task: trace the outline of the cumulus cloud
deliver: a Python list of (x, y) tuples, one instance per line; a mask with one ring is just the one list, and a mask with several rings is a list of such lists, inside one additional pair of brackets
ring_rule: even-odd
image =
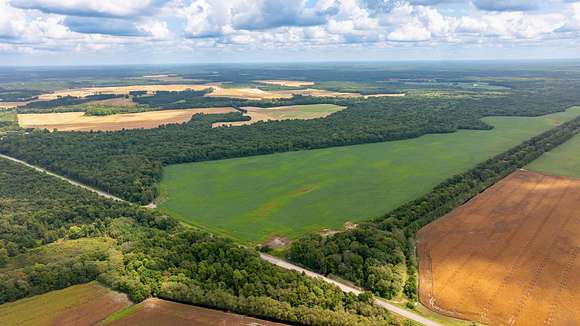
[(535, 42), (545, 40), (580, 38), (580, 2), (567, 0), (526, 0), (294, 0), (103, 0), (99, 1), (79, 0), (0, 0), (0, 47), (6, 52), (17, 48), (44, 51), (52, 49), (82, 51), (106, 51), (154, 48), (162, 42), (167, 45), (163, 51), (191, 49), (198, 47), (219, 49), (236, 48), (268, 49), (279, 48), (307, 49), (317, 47), (357, 46), (387, 48), (421, 46), (426, 43), (432, 46), (471, 44), (486, 44)]
[(538, 9), (540, 4), (540, 0), (474, 0), (473, 2), (476, 7), (481, 10), (490, 11), (526, 11)]
[(150, 14), (156, 8), (166, 3), (166, 0), (100, 0), (96, 1), (90, 0), (11, 0), (10, 3), (14, 8), (29, 9), (33, 9), (48, 13), (77, 16), (112, 17), (132, 17), (141, 15)]

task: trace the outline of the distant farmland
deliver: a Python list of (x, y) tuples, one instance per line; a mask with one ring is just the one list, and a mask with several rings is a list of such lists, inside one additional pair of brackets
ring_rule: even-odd
[(326, 228), (340, 229), (346, 221), (356, 222), (381, 215), (405, 202), (416, 198), (447, 178), (463, 171), (562, 122), (580, 115), (580, 106), (564, 112), (535, 118), (501, 117), (483, 119), (497, 128), (490, 131), (461, 131), (450, 134), (427, 135), (415, 139), (308, 151), (294, 152), (244, 158), (169, 166), (165, 168), (161, 187), (160, 208), (190, 224), (246, 242), (262, 242), (274, 235), (295, 238), (305, 233)]
[(331, 104), (314, 104), (310, 105), (302, 105), (286, 106), (265, 108), (253, 107), (243, 107), (246, 111), (245, 116), (248, 116), (252, 119), (248, 121), (228, 122), (217, 122), (211, 125), (213, 127), (230, 126), (236, 126), (252, 124), (260, 121), (279, 120), (300, 119), (305, 120), (325, 117), (335, 112), (345, 109), (345, 107), (343, 107)]
[(125, 129), (135, 129), (142, 128), (147, 129), (156, 128), (161, 125), (188, 122), (194, 114), (220, 114), (232, 112), (238, 112), (232, 108), (226, 107), (222, 108), (206, 108), (192, 109), (152, 111), (135, 113), (129, 113), (101, 116), (89, 116), (82, 112), (51, 113), (33, 114), (19, 114), (18, 119), (21, 127), (26, 128), (46, 129), (51, 130), (56, 129), (60, 131), (115, 131)]
[(420, 301), (434, 311), (462, 319), (476, 320), (488, 325), (578, 325), (580, 321), (580, 280), (578, 276), (580, 247), (580, 180), (548, 176), (526, 171), (517, 171), (454, 211), (420, 230), (417, 244), (420, 266)]

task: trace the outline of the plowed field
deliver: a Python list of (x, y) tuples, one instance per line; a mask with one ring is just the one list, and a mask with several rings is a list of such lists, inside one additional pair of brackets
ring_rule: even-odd
[(580, 179), (548, 176), (525, 171), (517, 171), (456, 210), (420, 230), (418, 236), (418, 251), (420, 258), (420, 297), (423, 304), (435, 311), (462, 319), (475, 320), (491, 325), (580, 325), (580, 256)]

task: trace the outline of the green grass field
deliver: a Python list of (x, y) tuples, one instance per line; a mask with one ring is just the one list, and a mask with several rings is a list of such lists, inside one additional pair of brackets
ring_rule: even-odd
[(532, 171), (550, 175), (555, 175), (571, 177), (580, 177), (580, 134), (579, 134), (553, 150), (543, 155), (538, 159), (531, 163), (526, 168)]
[(192, 225), (248, 243), (263, 242), (273, 235), (295, 238), (307, 232), (329, 228), (340, 229), (346, 221), (356, 222), (379, 216), (425, 193), (450, 176), (460, 173), (489, 158), (580, 114), (580, 107), (574, 107), (565, 112), (536, 118), (506, 117), (486, 117), (485, 121), (496, 127), (490, 131), (465, 130), (450, 134), (429, 135), (407, 140), (268, 155), (235, 159), (166, 166), (161, 186), (160, 209)]

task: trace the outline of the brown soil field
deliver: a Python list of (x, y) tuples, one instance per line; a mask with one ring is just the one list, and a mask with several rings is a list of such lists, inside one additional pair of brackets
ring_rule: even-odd
[(18, 114), (19, 125), (24, 128), (46, 129), (51, 130), (56, 129), (60, 131), (112, 131), (126, 129), (135, 129), (142, 128), (149, 129), (158, 127), (165, 124), (188, 122), (194, 114), (202, 113), (205, 114), (220, 114), (232, 112), (236, 112), (234, 108), (225, 107), (221, 108), (170, 110), (154, 111), (135, 113), (110, 115), (106, 116), (85, 116), (84, 112), (51, 113), (41, 114)]
[(259, 83), (271, 85), (283, 86), (290, 87), (294, 87), (311, 86), (315, 84), (314, 82), (306, 81), (300, 81), (280, 80), (258, 80), (255, 82)]
[[(268, 108), (250, 107), (242, 107), (248, 111), (243, 115), (248, 116), (252, 119), (248, 121), (228, 122), (219, 122), (211, 124), (213, 128), (224, 126), (234, 126), (249, 125), (261, 121), (300, 119), (305, 120), (325, 117), (337, 111), (344, 109), (344, 107), (339, 107), (334, 111), (321, 111), (314, 109), (317, 107), (327, 105), (308, 105), (286, 106)], [(310, 107), (315, 108), (310, 111), (307, 109), (303, 109), (306, 107)]]
[(95, 282), (77, 285), (24, 299), (0, 305), (0, 325), (59, 326), (73, 326), (94, 325), (114, 312), (132, 305), (126, 295), (111, 290), (102, 286)]
[(142, 307), (131, 314), (121, 319), (107, 324), (116, 326), (145, 325), (157, 326), (161, 325), (184, 326), (188, 325), (205, 326), (212, 326), (216, 325), (227, 326), (281, 326), (282, 324), (225, 312), (172, 302), (154, 298), (147, 300), (140, 304)]
[(120, 86), (97, 87), (73, 89), (63, 90), (45, 94), (39, 96), (39, 100), (50, 100), (58, 98), (60, 96), (64, 96), (85, 97), (89, 95), (100, 94), (129, 94), (130, 91), (146, 91), (150, 93), (157, 91), (173, 91), (196, 90), (203, 90), (208, 88), (211, 86), (194, 84), (190, 85), (178, 84), (173, 84), (171, 85), (142, 85)]
[(417, 249), (420, 260), (420, 301), (433, 311), (461, 319), (474, 320), (490, 325), (580, 325), (580, 241), (580, 179), (548, 176), (521, 170), (510, 175), (454, 211), (418, 231)]

